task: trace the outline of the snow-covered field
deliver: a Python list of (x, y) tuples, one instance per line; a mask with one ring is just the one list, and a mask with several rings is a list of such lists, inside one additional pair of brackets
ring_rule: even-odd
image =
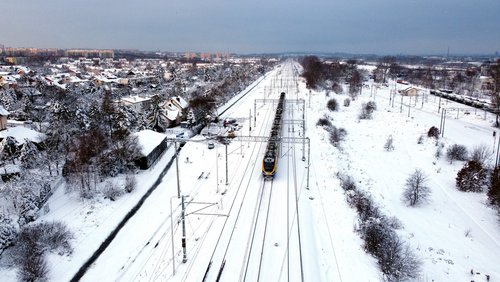
[[(341, 105), (347, 96), (307, 90), (294, 69), (301, 69), (297, 63), (287, 62), (258, 81), (240, 94), (247, 94), (223, 115), (243, 122), (238, 136), (267, 136), (274, 113), (270, 103), (256, 103), (256, 99), (276, 99), (281, 91), (287, 92), (287, 99), (301, 101), (305, 104), (306, 136), (310, 138), (310, 178), (306, 179), (308, 160), (302, 161), (302, 155), (308, 156), (308, 148), (298, 144), (284, 144), (277, 174), (272, 186), (262, 181), (261, 164), (265, 143), (234, 140), (228, 147), (228, 178), (226, 178), (225, 146), (219, 143), (210, 151), (204, 137), (198, 136), (186, 144), (179, 155), (180, 182), (181, 195), (186, 195), (186, 263), (183, 264), (181, 210), (175, 165), (162, 177), (159, 186), (118, 234), (111, 244), (83, 276), (82, 281), (201, 281), (207, 272), (207, 281), (215, 281), (224, 260), (226, 265), (221, 273), (221, 281), (253, 280), (280, 281), (380, 281), (382, 276), (375, 259), (363, 250), (363, 243), (356, 232), (357, 214), (347, 204), (336, 174), (340, 172), (351, 175), (357, 182), (359, 188), (370, 192), (385, 214), (397, 217), (404, 227), (397, 232), (412, 248), (423, 263), (421, 281), (486, 281), (485, 274), (493, 281), (500, 279), (500, 230), (496, 213), (487, 206), (485, 193), (463, 193), (455, 189), (455, 176), (464, 163), (435, 158), (435, 142), (425, 137), (422, 145), (416, 140), (432, 126), (439, 126), (438, 99), (432, 96), (411, 105), (408, 118), (408, 98), (404, 98), (401, 111), (399, 95), (392, 106), (388, 98), (393, 84), (374, 93), (370, 84), (348, 108)], [(51, 281), (68, 281), (148, 189), (154, 184), (174, 153), (170, 149), (153, 168), (137, 175), (138, 189), (112, 202), (106, 199), (78, 200), (76, 194), (66, 193), (63, 183), (49, 201), (50, 210), (41, 220), (63, 220), (75, 234), (74, 253), (69, 257), (49, 255)], [(447, 145), (462, 144), (471, 149), (473, 145), (486, 144), (493, 148), (492, 123), (494, 117), (472, 109), (469, 116), (449, 110), (442, 142)], [(418, 167), (429, 176), (429, 185), (432, 191), (429, 201), (415, 207), (408, 207), (401, 200), (405, 180)], [(320, 117), (328, 116), (335, 126), (345, 128), (348, 133), (339, 150), (329, 143), (327, 131), (315, 124)], [(378, 104), (372, 120), (358, 120), (361, 103), (372, 100)], [(290, 122), (285, 124), (284, 137), (303, 137), (301, 125)], [(302, 103), (290, 104), (286, 116), (287, 120), (301, 120)], [(15, 281), (15, 268), (1, 270), (2, 281)], [(336, 98), (340, 105), (338, 112), (331, 112), (325, 107), (329, 98)], [(389, 134), (393, 137), (395, 149), (389, 152), (383, 148)], [(443, 107), (467, 107), (443, 101)], [(257, 107), (257, 123), (248, 128), (255, 116)]]
[[(412, 101), (408, 116), (408, 97), (403, 98), (403, 107), (399, 106), (401, 102), (399, 94), (393, 106), (389, 101), (390, 88), (378, 89), (375, 96), (370, 87), (363, 89), (363, 94), (347, 108), (341, 106), (338, 112), (331, 112), (315, 110), (310, 111), (309, 122), (317, 120), (325, 114), (330, 117), (335, 126), (345, 128), (348, 132), (347, 138), (341, 145), (342, 151), (326, 146), (318, 156), (314, 164), (330, 164), (327, 174), (333, 179), (336, 172), (342, 172), (352, 176), (358, 182), (357, 186), (370, 192), (385, 213), (401, 220), (403, 227), (398, 234), (410, 244), (423, 262), (421, 281), (486, 281), (486, 275), (490, 275), (490, 282), (500, 278), (500, 230), (496, 213), (488, 206), (485, 193), (466, 193), (458, 191), (455, 187), (455, 177), (464, 162), (455, 162), (451, 164), (443, 157), (437, 161), (434, 155), (436, 151), (435, 141), (426, 137), (428, 129), (433, 125), (439, 128), (441, 116), (438, 112), (438, 99), (433, 96), (427, 97), (422, 107), (421, 98), (415, 105)], [(493, 152), (493, 116), (473, 109), (468, 109), (471, 114), (465, 115), (448, 110), (445, 124), (444, 137), (440, 141), (447, 145), (458, 144), (465, 145), (470, 151), (474, 145), (487, 144)], [(414, 207), (408, 207), (402, 202), (401, 198), (406, 179), (416, 168), (422, 169), (429, 178), (429, 183), (432, 193), (428, 202)], [(358, 120), (361, 104), (368, 101), (374, 101), (378, 104), (372, 120)], [(327, 98), (324, 93), (313, 93), (311, 109), (319, 109), (325, 106)], [(318, 137), (326, 143), (327, 135), (322, 128), (316, 127), (310, 131), (313, 141)], [(383, 149), (388, 136), (393, 136), (395, 149), (389, 152)], [(329, 188), (338, 191), (338, 197), (342, 192), (335, 180), (325, 185)], [(468, 107), (455, 103), (442, 101), (444, 107), (449, 108), (457, 107), (464, 108)], [(423, 144), (416, 144), (421, 135), (425, 135)], [(345, 97), (334, 95), (341, 104)], [(313, 165), (313, 171), (317, 171), (318, 166)], [(395, 87), (392, 82), (390, 89)], [(325, 179), (323, 174), (319, 179)]]

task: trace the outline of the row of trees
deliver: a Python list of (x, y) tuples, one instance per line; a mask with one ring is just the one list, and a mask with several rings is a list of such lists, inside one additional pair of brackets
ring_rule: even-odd
[(354, 98), (358, 95), (361, 89), (365, 74), (357, 68), (357, 62), (354, 60), (348, 60), (345, 64), (338, 61), (328, 62), (324, 62), (315, 56), (307, 56), (302, 58), (300, 62), (303, 67), (303, 71), (302, 75), (306, 80), (307, 87), (313, 89), (327, 89), (339, 94), (343, 92), (342, 85), (345, 82), (349, 84), (349, 94)]

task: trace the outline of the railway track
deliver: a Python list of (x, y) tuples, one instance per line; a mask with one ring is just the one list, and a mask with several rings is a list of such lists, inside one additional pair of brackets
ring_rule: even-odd
[[(202, 281), (209, 281), (214, 275), (214, 273), (217, 269), (217, 275), (214, 280), (219, 281), (226, 264), (226, 258), (233, 239), (234, 234), (242, 213), (243, 207), (252, 183), (252, 179), (255, 172), (255, 165), (261, 160), (260, 153), (263, 147), (264, 143), (258, 143), (253, 148), (249, 159), (255, 161), (249, 161), (245, 169), (244, 175), (249, 175), (246, 185), (243, 183), (244, 179), (243, 177), (238, 185), (238, 188), (232, 201), (228, 214), (230, 215), (225, 220), (222, 229), (204, 274)], [(259, 135), (270, 127), (268, 123), (265, 127), (261, 126), (259, 131)], [(233, 212), (236, 203), (239, 203), (238, 211), (234, 216)], [(266, 111), (264, 118), (266, 121), (270, 113), (270, 111)], [(242, 190), (242, 186), (244, 191), (240, 197), (240, 193)]]
[(263, 256), (266, 240), (266, 236), (268, 225), (271, 205), (273, 182), (272, 180), (269, 181), (263, 180), (263, 184), (260, 190), (260, 198), (256, 207), (254, 214), (253, 226), (252, 230), (251, 239), (247, 245), (246, 257), (240, 276), (240, 281), (259, 281), (262, 268)]

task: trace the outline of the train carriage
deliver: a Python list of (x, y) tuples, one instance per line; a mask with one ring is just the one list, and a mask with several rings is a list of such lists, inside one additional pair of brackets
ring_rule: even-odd
[(283, 91), (280, 96), (274, 119), (270, 135), (270, 138), (266, 147), (266, 151), (264, 157), (262, 167), (263, 176), (267, 179), (273, 178), (276, 172), (277, 164), (279, 156), (279, 148), (280, 148), (278, 139), (279, 139), (281, 135), (282, 123), (284, 108), (285, 94)]

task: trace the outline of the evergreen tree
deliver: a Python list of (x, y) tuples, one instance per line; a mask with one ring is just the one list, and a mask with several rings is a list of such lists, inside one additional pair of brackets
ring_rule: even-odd
[(21, 147), (20, 151), (19, 158), (23, 167), (29, 169), (34, 167), (37, 163), (38, 154), (38, 150), (34, 144), (30, 141), (26, 140), (24, 144)]
[(13, 244), (17, 234), (17, 231), (15, 226), (12, 221), (7, 215), (2, 212), (0, 212), (0, 252), (4, 249), (8, 247)]
[(490, 178), (490, 182), (488, 191), (487, 195), (489, 200), (491, 204), (495, 205), (500, 208), (500, 166), (497, 166), (492, 172)]
[(458, 173), (456, 179), (456, 184), (457, 188), (461, 191), (469, 192), (481, 192), (485, 183), (486, 179), (486, 170), (476, 161), (472, 160), (468, 161)]

